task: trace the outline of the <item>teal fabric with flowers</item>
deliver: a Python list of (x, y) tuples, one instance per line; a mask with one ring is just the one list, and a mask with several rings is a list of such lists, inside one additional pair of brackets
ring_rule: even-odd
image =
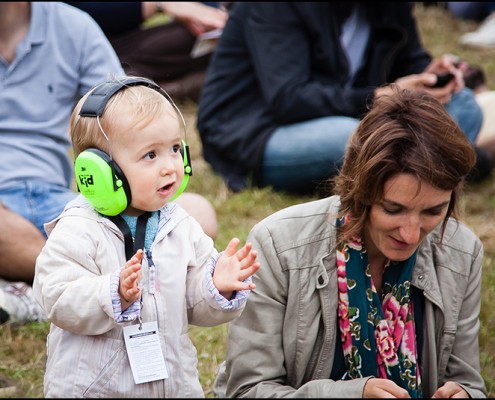
[[(403, 262), (389, 262), (385, 268), (382, 283), (382, 302), (379, 297), (371, 277), (367, 253), (360, 237), (342, 245), (337, 251), (337, 264), (339, 295), (339, 324), (347, 372), (343, 379), (352, 379), (369, 376), (393, 380), (398, 385), (407, 390), (412, 398), (422, 398), (420, 372), (417, 362), (417, 348), (413, 304), (411, 300), (411, 279), (416, 257), (416, 253)], [(339, 220), (339, 225), (345, 221)]]

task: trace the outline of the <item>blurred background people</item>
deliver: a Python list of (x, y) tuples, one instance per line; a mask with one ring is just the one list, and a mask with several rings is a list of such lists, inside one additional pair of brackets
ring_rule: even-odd
[[(204, 158), (225, 180), (231, 190), (238, 191), (250, 186), (270, 186), (276, 190), (297, 193), (311, 193), (318, 190), (322, 182), (336, 173), (341, 164), (347, 140), (366, 111), (367, 105), (383, 93), (382, 85), (395, 81), (400, 87), (429, 92), (442, 103), (473, 144), (482, 124), (483, 116), (471, 90), (464, 87), (462, 72), (455, 65), (457, 58), (447, 55), (434, 59), (422, 45), (413, 12), (414, 3), (402, 2), (307, 2), (237, 2), (230, 8), (230, 15), (211, 60), (198, 107), (197, 125), (202, 140)], [(436, 74), (449, 71), (456, 77), (443, 87), (435, 88)], [(484, 168), (474, 178), (480, 179), (491, 170)]]
[[(157, 82), (176, 100), (188, 98), (197, 101), (204, 79), (204, 74), (211, 55), (211, 51), (194, 58), (191, 54), (194, 44), (201, 34), (214, 30), (222, 30), (229, 15), (221, 2), (66, 2), (89, 13), (100, 26), (110, 41), (118, 56), (127, 74), (146, 77)], [(167, 14), (168, 22), (146, 27), (142, 24), (158, 14)]]

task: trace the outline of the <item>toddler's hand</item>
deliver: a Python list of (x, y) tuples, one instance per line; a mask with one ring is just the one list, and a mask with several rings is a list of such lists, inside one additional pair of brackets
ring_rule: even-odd
[(237, 238), (233, 238), (229, 243), (223, 255), (218, 259), (213, 276), (213, 281), (220, 294), (230, 300), (234, 291), (247, 290), (255, 289), (255, 284), (242, 282), (256, 272), (260, 268), (260, 264), (255, 262), (257, 255), (256, 251), (252, 251), (252, 244), (248, 243), (238, 251), (236, 251), (241, 241)]
[(119, 293), (123, 310), (140, 298), (140, 292), (139, 284), (141, 277), (141, 262), (143, 255), (143, 250), (139, 249), (133, 257), (129, 260), (121, 271), (120, 276)]

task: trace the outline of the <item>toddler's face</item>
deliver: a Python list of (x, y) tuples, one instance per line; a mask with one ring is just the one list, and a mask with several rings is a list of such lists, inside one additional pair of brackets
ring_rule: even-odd
[(132, 198), (130, 206), (123, 213), (127, 215), (138, 216), (144, 211), (153, 211), (157, 210), (167, 203), (178, 190), (184, 177), (184, 170), (183, 159), (180, 152), (181, 146), (181, 130), (177, 116), (173, 110), (161, 114), (152, 120), (147, 125), (141, 124), (137, 127), (133, 124), (129, 115), (123, 108), (115, 133), (111, 132), (112, 153), (115, 160), (125, 175), (131, 188)]

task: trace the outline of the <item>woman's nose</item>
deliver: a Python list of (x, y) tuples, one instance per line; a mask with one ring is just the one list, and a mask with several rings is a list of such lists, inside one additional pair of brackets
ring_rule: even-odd
[(409, 244), (413, 244), (418, 242), (420, 238), (421, 226), (420, 222), (418, 218), (409, 218), (407, 222), (403, 224), (400, 230), (401, 239), (405, 242)]

